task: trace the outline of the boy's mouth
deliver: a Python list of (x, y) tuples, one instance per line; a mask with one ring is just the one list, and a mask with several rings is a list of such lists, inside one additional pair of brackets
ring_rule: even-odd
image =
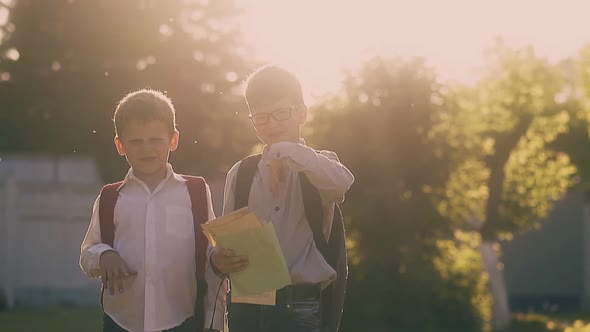
[(283, 132), (279, 131), (275, 132), (271, 132), (267, 134), (269, 137), (273, 138), (280, 137), (278, 136), (282, 135)]

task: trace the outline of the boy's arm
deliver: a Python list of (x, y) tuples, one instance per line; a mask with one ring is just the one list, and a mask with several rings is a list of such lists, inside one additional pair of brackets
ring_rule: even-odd
[[(223, 331), (224, 326), (226, 302), (227, 282), (213, 271), (210, 261), (210, 257), (213, 248), (209, 242), (207, 250), (207, 257), (209, 258), (206, 263), (205, 276), (207, 283), (207, 291), (205, 307), (205, 332), (209, 328), (212, 318), (214, 319), (213, 324), (213, 329)], [(207, 194), (208, 216), (208, 220), (212, 220), (216, 218), (213, 208), (210, 189), (208, 185), (206, 187)], [(215, 309), (215, 317), (212, 316)]]
[[(234, 211), (234, 201), (237, 171), (241, 162), (238, 162), (231, 168), (226, 177), (224, 189), (224, 198), (222, 215), (228, 214)], [(216, 276), (220, 277), (224, 274), (217, 269), (211, 262), (211, 256), (214, 250), (218, 249), (211, 246), (211, 243), (208, 244), (207, 256), (208, 268), (213, 271)]]
[(101, 242), (100, 224), (99, 217), (99, 208), (100, 194), (94, 204), (90, 224), (84, 239), (81, 245), (80, 266), (87, 275), (92, 278), (97, 278), (101, 276), (100, 259), (101, 256), (105, 251), (114, 250), (112, 247)]
[[(246, 269), (248, 265), (247, 256), (236, 256), (232, 250), (219, 247), (212, 248), (209, 244), (208, 255), (208, 262), (211, 266), (211, 270), (219, 277), (234, 272), (238, 272)], [(227, 174), (224, 192), (224, 199), (223, 216), (234, 211), (234, 203), (237, 172), (241, 162), (238, 162)]]
[(302, 144), (290, 142), (281, 142), (272, 145), (269, 150), (271, 157), (286, 162), (289, 167), (298, 172), (304, 172), (315, 187), (324, 193), (323, 196), (333, 202), (340, 203), (344, 200), (344, 195), (354, 181), (354, 176), (339, 160), (335, 152), (328, 151), (317, 151)]

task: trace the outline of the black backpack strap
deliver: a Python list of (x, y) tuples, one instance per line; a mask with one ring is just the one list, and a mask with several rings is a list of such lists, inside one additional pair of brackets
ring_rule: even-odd
[(327, 242), (323, 232), (324, 212), (321, 197), (317, 188), (312, 184), (304, 173), (299, 173), (300, 183), (306, 218), (313, 233), (314, 241), (316, 246), (326, 261), (337, 272), (337, 279), (332, 282), (329, 286), (322, 291), (321, 301), (323, 306), (322, 313), (322, 326), (324, 330), (333, 332), (338, 331), (339, 325), (341, 319), (346, 288), (346, 283), (348, 272), (344, 227), (342, 215), (338, 205), (334, 204), (334, 214), (329, 239)]
[(258, 169), (258, 165), (262, 157), (261, 153), (256, 155), (252, 155), (247, 157), (242, 160), (239, 166), (236, 179), (236, 186), (234, 200), (234, 211), (244, 207), (248, 206), (248, 203), (250, 191), (255, 174)]
[(328, 251), (328, 242), (327, 242), (323, 231), (324, 215), (322, 200), (318, 190), (309, 180), (303, 172), (299, 173), (299, 178), (305, 213), (306, 218), (313, 233), (314, 241), (316, 246), (326, 261), (330, 264), (331, 258)]
[(328, 304), (324, 307), (329, 309), (322, 312), (324, 325), (328, 327), (326, 331), (338, 331), (343, 311), (348, 273), (345, 230), (341, 211), (338, 205), (335, 203), (334, 214), (328, 247), (329, 249), (330, 265), (337, 271), (337, 279), (332, 282), (322, 293), (322, 301)]

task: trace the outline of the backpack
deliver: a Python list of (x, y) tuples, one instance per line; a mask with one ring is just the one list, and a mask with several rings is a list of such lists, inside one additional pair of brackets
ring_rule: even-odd
[[(322, 311), (322, 331), (337, 332), (339, 327), (343, 309), (348, 271), (344, 225), (341, 211), (337, 203), (335, 204), (333, 221), (329, 239), (326, 241), (323, 231), (324, 214), (321, 197), (319, 192), (302, 171), (299, 175), (300, 184), (306, 218), (312, 231), (315, 244), (326, 261), (337, 272), (337, 278), (328, 287), (323, 290), (321, 295)], [(250, 191), (255, 174), (262, 156), (259, 154), (250, 156), (242, 160), (237, 174), (234, 209), (239, 209), (248, 205)]]
[[(197, 287), (197, 297), (195, 307), (195, 320), (198, 331), (202, 331), (204, 326), (205, 312), (204, 302), (207, 289), (207, 285), (205, 279), (205, 273), (206, 253), (208, 241), (199, 225), (208, 221), (208, 213), (206, 189), (206, 183), (204, 178), (192, 176), (182, 175), (187, 181), (186, 183), (190, 197), (194, 223), (195, 243), (195, 255)], [(108, 184), (103, 187), (100, 194), (99, 211), (99, 217), (102, 242), (113, 247), (115, 227), (114, 226), (114, 209), (122, 182)], [(104, 292), (104, 286), (101, 291), (101, 305)]]

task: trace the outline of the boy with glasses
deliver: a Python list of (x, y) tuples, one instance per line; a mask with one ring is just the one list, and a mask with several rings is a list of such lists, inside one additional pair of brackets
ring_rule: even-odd
[[(250, 120), (259, 139), (265, 144), (260, 155), (249, 157), (235, 164), (227, 174), (224, 197), (224, 215), (246, 205), (264, 222), (272, 222), (289, 269), (292, 284), (276, 292), (276, 305), (270, 306), (252, 304), (232, 303), (228, 311), (230, 332), (277, 331), (337, 331), (342, 306), (337, 306), (335, 323), (328, 323), (323, 317), (331, 308), (324, 308), (323, 293), (334, 280), (346, 277), (346, 265), (343, 270), (328, 262), (325, 256), (327, 243), (331, 243), (334, 232), (344, 238), (341, 219), (335, 224), (336, 216), (341, 217), (337, 204), (343, 202), (345, 193), (354, 181), (353, 175), (339, 160), (334, 152), (315, 150), (307, 146), (301, 137), (301, 129), (307, 120), (308, 109), (304, 102), (300, 82), (295, 76), (283, 68), (275, 66), (264, 66), (251, 75), (246, 83), (245, 96), (250, 112)], [(214, 248), (210, 260), (214, 269), (220, 274), (240, 272), (248, 267), (248, 257), (235, 255), (232, 250), (224, 248)]]

